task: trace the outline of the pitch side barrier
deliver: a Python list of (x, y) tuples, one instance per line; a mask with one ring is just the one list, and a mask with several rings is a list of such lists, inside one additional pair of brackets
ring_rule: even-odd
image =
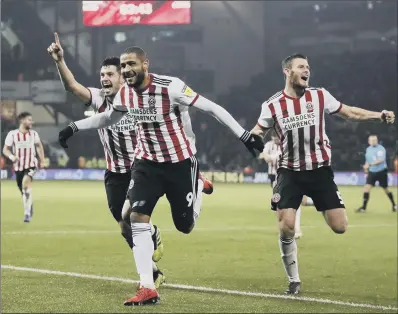
[[(104, 177), (104, 169), (39, 169), (34, 176), (34, 180), (42, 180), (83, 181), (102, 181)], [(231, 183), (264, 184), (271, 183), (266, 172), (255, 172), (250, 174), (246, 174), (239, 172), (203, 171), (202, 174), (215, 183)], [(338, 172), (335, 173), (335, 181), (337, 185), (364, 185), (366, 181), (366, 175), (362, 172)], [(398, 173), (388, 173), (389, 186), (398, 186)], [(1, 179), (15, 179), (15, 175), (10, 170), (2, 169), (1, 172)]]

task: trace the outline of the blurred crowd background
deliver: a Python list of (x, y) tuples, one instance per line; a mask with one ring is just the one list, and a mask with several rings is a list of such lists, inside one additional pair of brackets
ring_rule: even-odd
[[(341, 102), (371, 110), (389, 109), (397, 112), (397, 1), (177, 1), (60, 1), (47, 1), (3, 0), (2, 4), (1, 23), (1, 122), (2, 146), (7, 132), (17, 126), (16, 115), (23, 110), (32, 112), (35, 124), (44, 144), (48, 167), (89, 168), (104, 168), (103, 151), (96, 131), (80, 133), (71, 140), (68, 151), (64, 151), (57, 143), (58, 131), (71, 121), (84, 118), (87, 108), (72, 95), (66, 93), (59, 81), (58, 73), (46, 50), (53, 40), (53, 31), (58, 32), (65, 51), (65, 60), (79, 82), (86, 86), (99, 87), (99, 72), (101, 61), (108, 55), (119, 55), (127, 46), (138, 45), (145, 49), (149, 56), (152, 72), (180, 77), (195, 90), (226, 108), (245, 128), (252, 129), (260, 113), (262, 103), (284, 86), (280, 62), (286, 56), (296, 52), (307, 55), (312, 69), (310, 85), (325, 88)], [(363, 164), (368, 135), (376, 134), (387, 151), (390, 170), (396, 169), (398, 146), (396, 125), (387, 126), (376, 123), (357, 123), (347, 122), (337, 117), (328, 117), (327, 129), (333, 150), (333, 168), (342, 171), (360, 171)], [(238, 140), (213, 118), (193, 110), (191, 115), (202, 170), (240, 171), (249, 168), (259, 171), (265, 170), (265, 162), (252, 159)], [(2, 158), (2, 168), (10, 165)]]

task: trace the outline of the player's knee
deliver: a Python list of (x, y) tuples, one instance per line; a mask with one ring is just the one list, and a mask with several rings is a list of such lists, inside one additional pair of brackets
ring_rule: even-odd
[(130, 216), (129, 216), (131, 224), (132, 223), (149, 223), (150, 219), (150, 216), (140, 213), (136, 212), (132, 211), (134, 212), (131, 212)]
[(295, 234), (295, 223), (294, 219), (282, 219), (279, 223), (279, 229), (281, 236), (286, 237), (293, 237)]
[(281, 236), (286, 237), (293, 237), (295, 233), (295, 216), (296, 214), (294, 209), (285, 209), (283, 210), (278, 210), (278, 215), (279, 229)]
[(30, 196), (30, 190), (27, 186), (25, 189), (25, 186), (22, 190), (22, 192), (25, 196), (25, 197), (29, 198)]
[(331, 225), (331, 229), (337, 234), (343, 234), (347, 231), (348, 225), (348, 220), (344, 219), (346, 220), (341, 221), (338, 223)]
[(178, 221), (176, 221), (174, 222), (177, 230), (185, 234), (187, 234), (191, 233), (194, 227), (194, 220), (188, 219), (182, 219)]
[(187, 234), (191, 233), (194, 227), (194, 224), (190, 225), (184, 225), (176, 226), (177, 230), (185, 234)]
[(331, 227), (333, 231), (337, 234), (344, 234), (346, 232), (347, 228), (347, 226), (345, 225), (342, 225), (338, 226), (333, 226)]

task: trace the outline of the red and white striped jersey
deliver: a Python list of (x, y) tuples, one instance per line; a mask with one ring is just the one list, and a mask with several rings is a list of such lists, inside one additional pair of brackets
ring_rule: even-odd
[[(134, 161), (134, 152), (136, 144), (135, 125), (133, 118), (130, 114), (126, 114), (117, 124), (98, 130), (99, 137), (104, 148), (105, 156), (107, 163), (107, 169), (113, 172), (120, 173), (125, 173), (129, 171)], [(112, 109), (112, 103), (105, 96), (101, 89), (93, 88), (88, 88), (91, 94), (91, 101), (87, 104), (93, 107), (96, 112), (100, 113)]]
[(262, 111), (258, 121), (258, 125), (263, 128), (274, 128), (281, 142), (281, 156), (279, 160), (279, 167), (285, 168), (296, 171), (310, 170), (325, 166), (330, 166), (331, 162), (331, 147), (325, 131), (325, 121), (324, 112), (331, 114), (335, 114), (341, 110), (342, 104), (338, 101), (326, 90), (322, 88), (307, 88), (303, 96), (299, 98), (291, 98), (282, 91), (273, 96), (262, 105)]
[(36, 144), (40, 143), (40, 139), (38, 134), (35, 130), (30, 130), (26, 133), (22, 133), (18, 128), (9, 132), (6, 137), (5, 141), (5, 145), (12, 148), (13, 154), (19, 159), (14, 164), (14, 171), (22, 171), (26, 169), (32, 168), (36, 168), (38, 165), (38, 161), (36, 155)]
[(133, 116), (136, 123), (137, 145), (135, 152), (136, 158), (141, 159), (146, 159), (161, 163), (166, 162), (171, 162), (175, 163), (191, 157), (196, 153), (195, 141), (188, 112), (188, 108), (194, 104), (199, 96), (182, 81), (176, 77), (164, 76), (150, 74), (150, 82), (146, 88), (142, 91), (137, 92), (133, 88), (129, 88), (127, 84), (123, 86), (115, 98), (113, 104), (114, 110), (119, 111), (128, 112)]
[(278, 162), (279, 156), (281, 153), (280, 145), (276, 143), (272, 140), (265, 144), (263, 152), (271, 157), (271, 161), (269, 162), (268, 163), (268, 174), (276, 175), (278, 166)]

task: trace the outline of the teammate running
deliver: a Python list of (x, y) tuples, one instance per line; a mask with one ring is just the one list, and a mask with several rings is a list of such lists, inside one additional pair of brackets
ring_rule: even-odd
[(244, 143), (251, 153), (255, 156), (255, 150), (262, 151), (264, 146), (261, 138), (244, 130), (226, 110), (196, 93), (178, 78), (148, 73), (149, 62), (144, 51), (138, 47), (129, 47), (121, 54), (121, 68), (126, 83), (115, 97), (112, 110), (71, 124), (59, 133), (60, 144), (66, 146), (66, 140), (79, 130), (98, 128), (114, 124), (130, 112), (137, 123), (136, 131), (137, 135), (136, 159), (132, 169), (132, 181), (123, 212), (126, 219), (130, 218), (133, 237), (135, 245), (133, 249), (141, 286), (136, 295), (126, 301), (124, 305), (135, 305), (152, 304), (158, 302), (159, 296), (150, 273), (150, 260), (153, 250), (153, 244), (150, 239), (150, 230), (149, 221), (156, 203), (161, 196), (165, 194), (169, 201), (175, 226), (181, 232), (187, 234), (192, 231), (201, 209), (203, 182), (198, 176), (199, 169), (194, 142), (188, 140), (186, 133), (190, 128), (188, 108), (192, 106), (212, 115), (225, 125)]
[[(127, 114), (121, 121), (109, 127), (97, 130), (104, 149), (105, 156), (107, 163), (107, 167), (104, 178), (105, 188), (108, 202), (108, 206), (114, 218), (119, 224), (122, 235), (131, 249), (133, 248), (133, 243), (130, 225), (122, 219), (121, 215), (131, 178), (131, 169), (134, 159), (134, 150), (136, 145), (135, 124), (131, 116)], [(97, 114), (111, 109), (114, 97), (123, 84), (123, 78), (120, 71), (120, 59), (117, 57), (108, 57), (102, 63), (100, 73), (100, 79), (101, 89), (89, 87), (85, 87), (76, 81), (72, 73), (67, 66), (64, 59), (64, 53), (57, 34), (55, 33), (55, 41), (47, 48), (48, 52), (54, 60), (65, 88), (94, 109)], [(157, 288), (165, 281), (165, 277), (156, 264), (161, 259), (164, 250), (160, 231), (157, 226), (150, 223), (151, 229), (151, 234), (154, 245), (153, 261), (152, 265), (153, 271), (153, 277)]]
[[(32, 115), (28, 112), (23, 112), (18, 115), (19, 124), (19, 128), (11, 131), (7, 134), (3, 150), (3, 154), (12, 161), (16, 177), (17, 186), (22, 194), (24, 210), (24, 222), (29, 223), (33, 215), (33, 208), (32, 185), (33, 177), (38, 167), (43, 168), (44, 166), (44, 149), (37, 132), (32, 129), (33, 120), (32, 119)], [(36, 150), (39, 158), (39, 163), (36, 157)]]
[(285, 88), (273, 96), (262, 105), (262, 110), (257, 125), (253, 128), (252, 133), (265, 135), (265, 131), (274, 128), (281, 142), (281, 155), (278, 172), (272, 198), (273, 210), (276, 210), (279, 222), (280, 239), (279, 243), (283, 262), (289, 281), (289, 286), (285, 293), (290, 294), (298, 294), (301, 286), (298, 269), (297, 248), (295, 240), (295, 224), (296, 212), (305, 194), (311, 197), (317, 210), (322, 212), (327, 223), (335, 233), (341, 234), (346, 231), (348, 223), (344, 203), (333, 179), (334, 177), (331, 167), (331, 147), (325, 131), (325, 122), (324, 113), (335, 114), (350, 121), (378, 121), (389, 124), (394, 122), (395, 117), (394, 113), (389, 111), (375, 112), (345, 105), (336, 100), (325, 88), (309, 88), (310, 68), (306, 55), (295, 54), (283, 60), (282, 67), (285, 78)]

